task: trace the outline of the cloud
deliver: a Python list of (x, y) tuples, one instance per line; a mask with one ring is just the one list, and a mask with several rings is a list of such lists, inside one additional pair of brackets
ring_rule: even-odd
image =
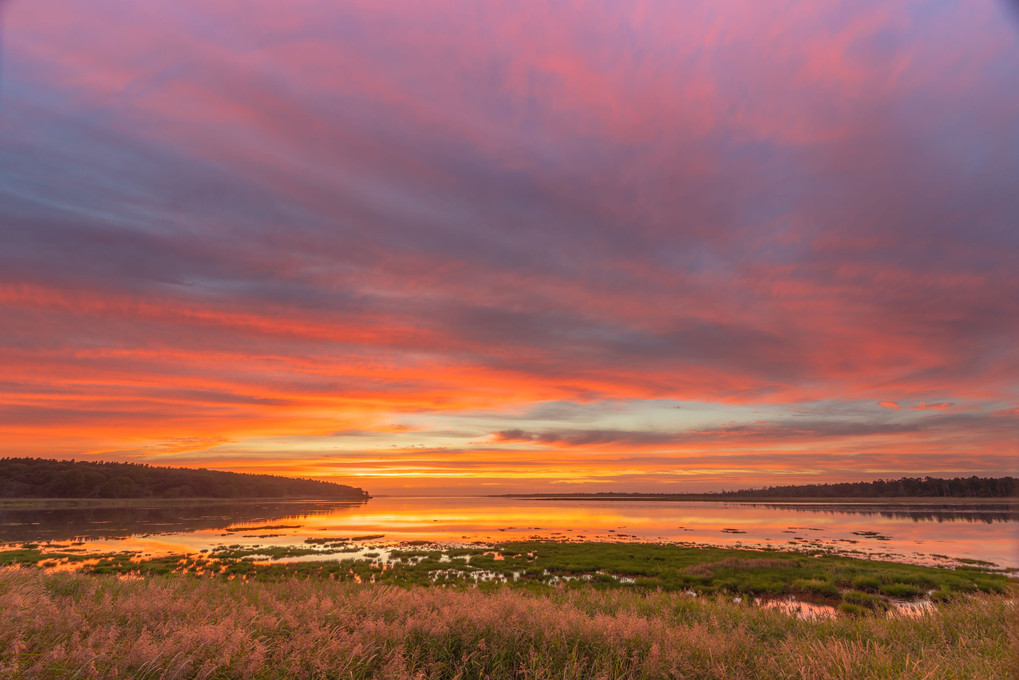
[[(963, 406), (988, 410), (1013, 408), (1017, 381), (1019, 202), (1015, 192), (1019, 65), (1010, 28), (996, 5), (921, 7), (917, 2), (804, 4), (787, 13), (757, 2), (647, 3), (641, 17), (624, 4), (583, 9), (555, 4), (298, 2), (285, 11), (267, 1), (250, 2), (240, 15), (231, 3), (103, 0), (96, 6), (7, 2), (0, 151), (0, 364), (4, 365), (0, 433), (21, 451), (120, 451), (189, 434), (199, 442), (366, 432), (407, 414), (517, 412), (527, 417), (484, 427), (498, 442), (594, 449), (802, 441), (895, 437), (954, 447), (975, 436), (966, 421), (916, 421), (898, 412)], [(605, 403), (678, 399), (731, 410), (703, 427), (616, 423)], [(746, 422), (742, 407), (807, 407), (829, 400), (880, 403), (860, 420)], [(539, 405), (577, 412), (578, 423), (543, 422)], [(1000, 442), (970, 445), (971, 460), (1001, 449)]]
[(631, 447), (644, 448), (649, 446), (667, 449), (671, 446), (686, 446), (691, 444), (732, 446), (733, 442), (782, 444), (792, 441), (831, 438), (856, 438), (917, 432), (926, 428), (918, 423), (896, 423), (829, 421), (818, 420), (809, 422), (789, 421), (774, 423), (749, 423), (680, 431), (562, 430), (531, 432), (518, 429), (506, 430), (493, 433), (493, 439), (498, 442), (531, 442), (554, 447), (581, 447), (611, 445), (615, 447)]
[(949, 402), (940, 402), (934, 403), (922, 402), (910, 407), (917, 410), (942, 410), (951, 408), (956, 404)]

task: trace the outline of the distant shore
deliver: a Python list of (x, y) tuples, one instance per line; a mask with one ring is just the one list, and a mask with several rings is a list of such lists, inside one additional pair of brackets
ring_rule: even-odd
[(498, 494), (485, 497), (527, 500), (558, 501), (651, 501), (674, 502), (709, 502), (771, 504), (828, 505), (837, 504), (841, 505), (856, 504), (872, 505), (891, 504), (929, 505), (962, 504), (984, 505), (989, 504), (1019, 504), (1019, 497), (858, 497), (732, 497), (706, 494), (702, 495), (628, 494)]
[(348, 504), (364, 504), (368, 498), (290, 498), (210, 498), (204, 497), (182, 498), (28, 498), (0, 498), (0, 510), (23, 509), (67, 509), (90, 508), (146, 508), (203, 505), (270, 504), (307, 503), (318, 503), (339, 505)]
[(703, 493), (685, 492), (620, 492), (616, 491), (594, 492), (550, 492), (501, 494), (497, 497), (557, 500), (618, 500), (693, 501), (794, 503), (870, 503), (877, 501), (888, 503), (922, 503), (1006, 501), (1010, 499), (1019, 499), (1019, 479), (1012, 477), (970, 477), (938, 478), (927, 476), (873, 481), (801, 484), (733, 489)]

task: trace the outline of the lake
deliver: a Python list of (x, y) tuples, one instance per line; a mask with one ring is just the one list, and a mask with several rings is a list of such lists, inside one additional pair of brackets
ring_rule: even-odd
[(0, 543), (76, 544), (75, 549), (98, 552), (130, 550), (152, 555), (193, 552), (228, 545), (295, 546), (312, 539), (369, 536), (361, 541), (371, 548), (417, 541), (451, 544), (529, 539), (613, 541), (656, 541), (738, 547), (765, 547), (806, 550), (819, 548), (847, 554), (947, 566), (968, 560), (987, 561), (1003, 568), (1019, 569), (1019, 505), (1015, 501), (981, 502), (945, 502), (763, 503), (656, 501), (568, 500), (564, 501), (477, 497), (375, 497), (365, 503), (310, 502), (208, 502), (197, 505), (132, 500), (130, 507), (40, 508), (0, 507)]

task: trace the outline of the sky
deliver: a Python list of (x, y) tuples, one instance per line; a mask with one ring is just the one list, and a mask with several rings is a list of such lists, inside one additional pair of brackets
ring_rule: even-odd
[(127, 461), (312, 477), (352, 483), (375, 493), (494, 493), (518, 491), (693, 491), (896, 477), (1017, 474), (1019, 446), (1019, 10), (1002, 0), (756, 0), (499, 2), (494, 0), (288, 0), (0, 0), (0, 455)]

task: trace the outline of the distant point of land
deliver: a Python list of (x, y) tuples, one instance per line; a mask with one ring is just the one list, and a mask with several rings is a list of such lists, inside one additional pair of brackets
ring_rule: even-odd
[(833, 500), (845, 501), (883, 499), (922, 499), (931, 501), (953, 499), (977, 500), (1019, 498), (1019, 479), (1011, 477), (986, 478), (973, 476), (968, 478), (935, 478), (930, 476), (922, 478), (903, 477), (895, 480), (778, 486), (706, 493), (646, 493), (639, 492), (555, 493), (520, 493), (495, 495), (499, 497), (550, 500), (647, 500), (768, 501)]
[(271, 475), (249, 474), (199, 469), (154, 466), (133, 463), (70, 461), (33, 458), (0, 458), (0, 498), (64, 498), (129, 499), (146, 498), (275, 499), (367, 500), (370, 496), (366, 490), (346, 485), (309, 479), (298, 479)]

